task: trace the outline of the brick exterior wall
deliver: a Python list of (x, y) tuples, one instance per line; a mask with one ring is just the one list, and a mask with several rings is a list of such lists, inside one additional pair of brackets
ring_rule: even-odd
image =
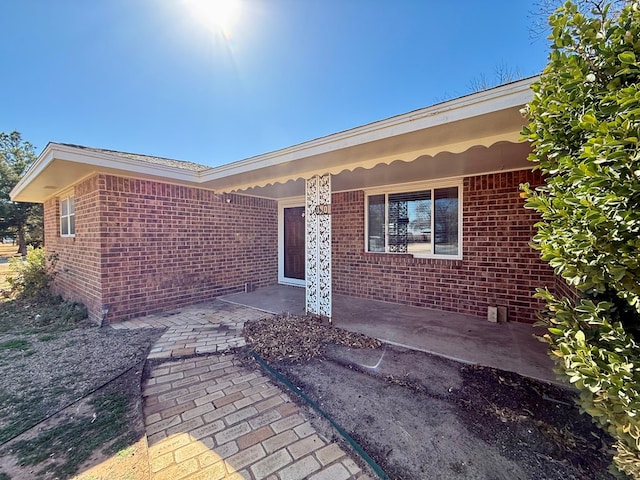
[(60, 238), (58, 227), (58, 200), (50, 200), (45, 204), (46, 232), (46, 250), (58, 253), (60, 274), (56, 280), (56, 289), (66, 297), (86, 303), (92, 320), (100, 320), (102, 304), (109, 305), (108, 321), (113, 322), (170, 309), (205, 300), (224, 294), (242, 291), (247, 281), (258, 287), (277, 283), (277, 201), (236, 195), (221, 195), (204, 189), (105, 175), (97, 175), (76, 186), (76, 238)]
[(75, 195), (76, 219), (81, 218), (82, 222), (76, 222), (76, 237), (60, 237), (59, 198), (50, 199), (44, 203), (44, 226), (45, 248), (48, 256), (55, 253), (58, 259), (56, 265), (57, 273), (53, 290), (68, 299), (86, 304), (91, 319), (97, 322), (100, 318), (102, 299), (101, 266), (101, 231), (100, 208), (100, 190), (104, 188), (104, 178), (94, 176), (78, 184), (70, 194)]
[(488, 305), (507, 305), (510, 320), (526, 322), (536, 321), (535, 313), (543, 303), (531, 298), (537, 286), (555, 286), (555, 279), (552, 271), (529, 245), (538, 215), (523, 208), (523, 201), (519, 195), (519, 183), (529, 182), (533, 186), (543, 183), (539, 174), (527, 170), (464, 178), (463, 186), (463, 260), (415, 258), (411, 255), (368, 253), (364, 252), (364, 191), (356, 191), (333, 194), (332, 209), (333, 289), (334, 293), (444, 310), (486, 317)]
[[(245, 281), (259, 287), (277, 283), (277, 201), (236, 195), (222, 195), (202, 189), (100, 174), (87, 179), (75, 186), (76, 216), (76, 237), (63, 239), (59, 234), (59, 200), (54, 198), (45, 203), (45, 234), (47, 251), (59, 256), (55, 289), (68, 298), (85, 303), (93, 320), (100, 321), (102, 305), (110, 305), (107, 321), (113, 322), (170, 309), (243, 290)], [(551, 270), (528, 245), (534, 233), (536, 214), (524, 208), (518, 189), (519, 183), (541, 184), (540, 174), (528, 171), (519, 171), (465, 178), (463, 182), (463, 260), (414, 258), (410, 255), (364, 253), (364, 191), (334, 193), (332, 209), (333, 289), (335, 293), (476, 315), (485, 317), (489, 305), (507, 305), (510, 320), (532, 322), (541, 303), (531, 298), (537, 286), (560, 287)]]

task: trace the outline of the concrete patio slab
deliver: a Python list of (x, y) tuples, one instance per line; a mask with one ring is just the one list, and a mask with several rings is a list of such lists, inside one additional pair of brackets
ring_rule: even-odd
[[(388, 343), (439, 355), (462, 362), (487, 366), (517, 373), (527, 377), (559, 384), (552, 370), (553, 364), (546, 352), (546, 345), (534, 337), (544, 333), (544, 329), (525, 324), (511, 322), (503, 323), (492, 323), (482, 318), (454, 313), (338, 295), (333, 295), (333, 321), (335, 325), (348, 330), (369, 335)], [(274, 314), (285, 312), (296, 314), (304, 313), (305, 288), (278, 285), (259, 289), (253, 292), (229, 295), (218, 298), (224, 301), (252, 307)]]
[(233, 304), (240, 305), (254, 308), (267, 313), (278, 314), (286, 312), (297, 315), (301, 315), (305, 314), (305, 288), (299, 287), (280, 285), (266, 287), (257, 289), (251, 292), (232, 294), (219, 297), (217, 299)]

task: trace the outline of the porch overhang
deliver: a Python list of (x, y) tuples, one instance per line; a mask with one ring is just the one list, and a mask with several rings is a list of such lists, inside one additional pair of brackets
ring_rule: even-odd
[(201, 187), (222, 193), (233, 192), (276, 199), (304, 194), (304, 180), (317, 175), (332, 174), (334, 191), (344, 191), (409, 181), (448, 178), (527, 168), (526, 157), (530, 146), (520, 141), (520, 131), (526, 122), (519, 110), (534, 97), (530, 85), (538, 78), (534, 77), (484, 91), (262, 155), (212, 168), (151, 157), (50, 143), (11, 194), (14, 201), (42, 202), (81, 180), (95, 173), (105, 173)]
[(530, 165), (526, 160), (530, 147), (520, 140), (522, 127), (526, 122), (521, 113), (521, 108), (534, 97), (530, 86), (537, 78), (530, 78), (374, 123), (267, 154), (213, 169), (203, 174), (203, 183), (217, 190), (241, 192), (261, 197), (280, 198), (304, 194), (304, 179), (317, 175), (331, 174), (333, 178), (333, 191), (342, 191), (424, 179), (436, 179), (526, 168)]

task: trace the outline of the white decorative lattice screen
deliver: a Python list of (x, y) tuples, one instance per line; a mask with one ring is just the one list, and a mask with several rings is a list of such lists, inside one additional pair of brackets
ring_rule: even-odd
[(331, 271), (331, 178), (329, 174), (322, 176), (315, 176), (306, 181), (305, 221), (306, 225), (306, 266), (305, 270), (306, 284), (306, 308), (307, 312), (330, 318), (332, 314)]

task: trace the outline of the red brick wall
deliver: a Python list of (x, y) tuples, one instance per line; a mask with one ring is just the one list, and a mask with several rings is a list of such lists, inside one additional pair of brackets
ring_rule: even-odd
[[(98, 175), (87, 181), (100, 188), (85, 192), (80, 188), (84, 183), (76, 187), (76, 239), (61, 239), (56, 230), (47, 233), (47, 250), (58, 252), (62, 263), (73, 264), (78, 281), (74, 283), (67, 281), (68, 273), (57, 282), (57, 287), (64, 295), (86, 302), (93, 318), (99, 318), (100, 305), (109, 304), (108, 320), (112, 322), (166, 310), (206, 300), (223, 294), (242, 291), (246, 281), (257, 287), (277, 283), (277, 205), (276, 201), (235, 195), (220, 195), (208, 190), (105, 175)], [(46, 209), (50, 224), (57, 222), (57, 211), (52, 200)], [(86, 277), (90, 285), (82, 285)]]
[(534, 232), (536, 214), (523, 208), (523, 201), (519, 195), (518, 184), (526, 182), (536, 185), (541, 183), (540, 174), (528, 171), (519, 171), (465, 178), (463, 184), (463, 260), (413, 258), (407, 254), (380, 254), (364, 252), (364, 192), (358, 191), (334, 194), (332, 207), (333, 289), (335, 293), (458, 312), (486, 317), (488, 305), (507, 305), (510, 320), (529, 322), (535, 321), (535, 313), (542, 304), (531, 298), (537, 286), (554, 286), (554, 277), (550, 268), (529, 245)]
[(90, 318), (94, 321), (99, 321), (101, 316), (102, 294), (100, 271), (101, 224), (100, 220), (99, 191), (104, 185), (104, 178), (94, 176), (78, 184), (70, 194), (75, 196), (76, 222), (76, 237), (61, 237), (59, 222), (59, 199), (55, 198), (47, 201), (44, 206), (45, 246), (48, 255), (56, 253), (58, 257), (56, 268), (57, 273), (54, 285), (54, 291), (69, 299), (83, 303), (87, 306)]
[[(235, 195), (220, 195), (207, 190), (98, 174), (76, 185), (76, 238), (60, 238), (57, 199), (45, 203), (45, 234), (48, 253), (56, 252), (59, 257), (56, 289), (66, 297), (86, 303), (92, 319), (99, 320), (102, 304), (110, 305), (108, 320), (115, 321), (186, 305), (243, 289), (246, 281), (258, 287), (277, 283), (277, 205), (275, 201)], [(364, 192), (357, 191), (334, 194), (332, 207), (333, 239), (333, 288), (336, 293), (485, 316), (488, 305), (507, 305), (511, 320), (533, 321), (540, 304), (531, 298), (536, 286), (555, 286), (552, 271), (529, 246), (537, 215), (524, 208), (517, 185), (526, 181), (534, 185), (542, 183), (539, 174), (524, 171), (465, 178), (463, 185), (463, 260), (415, 259), (410, 255), (364, 253)]]

